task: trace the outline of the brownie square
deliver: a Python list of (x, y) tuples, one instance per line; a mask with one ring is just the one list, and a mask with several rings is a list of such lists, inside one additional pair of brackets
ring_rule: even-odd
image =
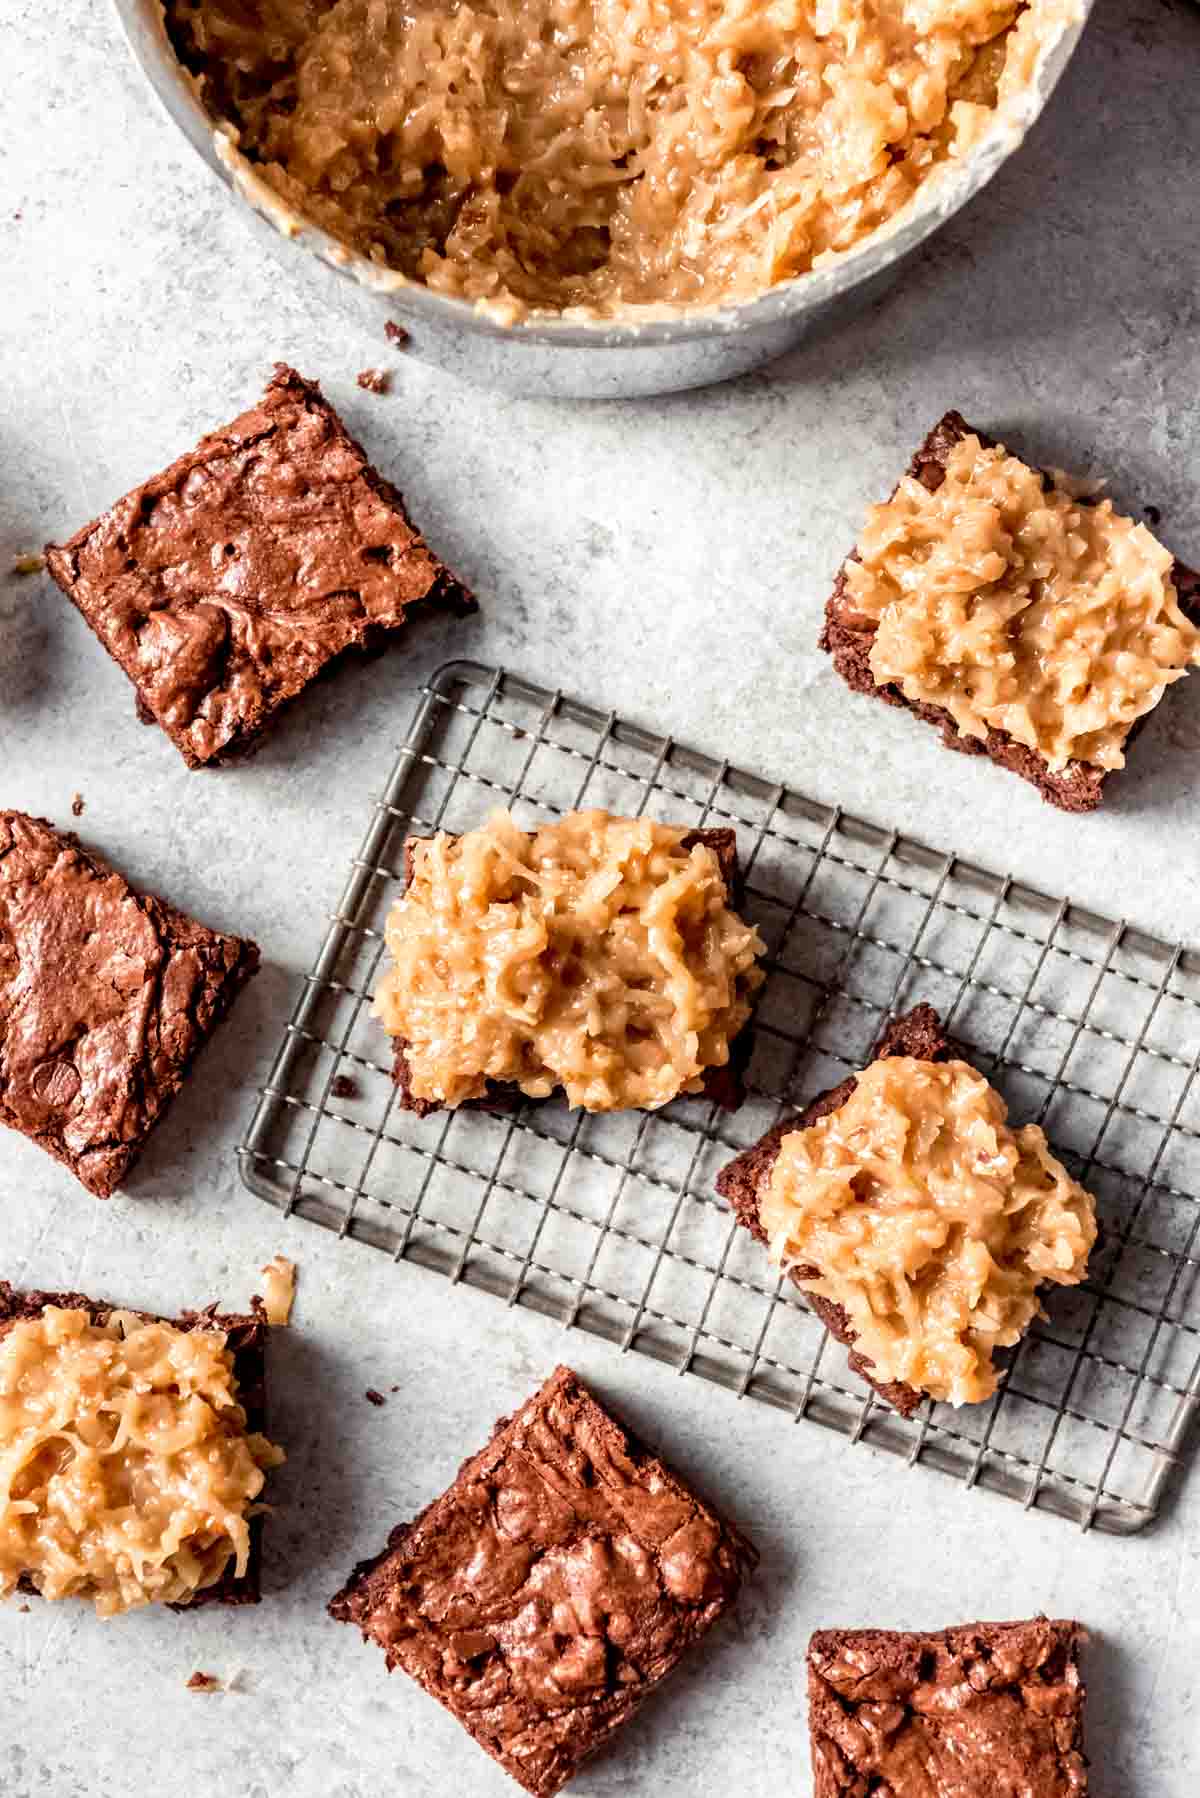
[[(165, 1320), (140, 1311), (136, 1314), (146, 1321), (167, 1321), (184, 1330), (217, 1328), (225, 1332), (232, 1358), (237, 1386), (236, 1396), (246, 1413), (248, 1433), (266, 1433), (267, 1423), (266, 1365), (268, 1328), (259, 1300), (254, 1299), (251, 1314), (224, 1314), (215, 1305)], [(117, 1306), (74, 1292), (23, 1291), (0, 1279), (0, 1338), (15, 1322), (36, 1320), (47, 1306), (85, 1311), (93, 1325), (103, 1325)], [(212, 1602), (241, 1606), (261, 1602), (262, 1533), (265, 1513), (249, 1519), (250, 1551), (246, 1572), (238, 1578), (231, 1563), (216, 1583), (201, 1589), (189, 1603), (166, 1607), (181, 1613)], [(23, 1578), (20, 1590), (37, 1596), (36, 1588)]]
[(551, 1798), (637, 1709), (646, 1697), (730, 1606), (757, 1557), (750, 1545), (631, 1437), (566, 1367), (560, 1367), (513, 1418), (501, 1420), (486, 1448), (465, 1463), (449, 1489), (414, 1521), (394, 1529), (384, 1552), (359, 1565), (328, 1608), (335, 1619), (356, 1624), (385, 1650), (389, 1671), (400, 1666), (445, 1706), (495, 1760), (535, 1798)]
[(930, 1633), (830, 1629), (813, 1635), (808, 1652), (808, 1692), (815, 1798), (865, 1798), (872, 1793), (924, 1798), (1085, 1798), (1089, 1784), (1083, 1742), (1085, 1691), (1078, 1654), (1086, 1633), (1077, 1622), (1039, 1618), (1024, 1622), (970, 1624)]
[[(856, 1080), (852, 1077), (815, 1098), (800, 1114), (786, 1117), (720, 1171), (716, 1181), (717, 1192), (729, 1202), (738, 1220), (761, 1243), (767, 1242), (759, 1217), (760, 1194), (766, 1190), (785, 1135), (808, 1127), (845, 1104), (855, 1089)], [(948, 1060), (955, 1054), (934, 1008), (923, 1002), (888, 1023), (872, 1054), (871, 1061), (891, 1056), (905, 1056), (932, 1061)], [(849, 1367), (905, 1418), (921, 1405), (924, 1395), (905, 1383), (882, 1381), (873, 1378), (873, 1363), (852, 1349), (857, 1338), (844, 1307), (824, 1296), (802, 1289), (805, 1301), (835, 1339), (850, 1349)], [(796, 1284), (813, 1270), (791, 1268), (788, 1273)]]
[[(969, 755), (982, 755), (1034, 785), (1048, 803), (1071, 813), (1089, 812), (1100, 805), (1105, 784), (1114, 771), (1074, 760), (1061, 770), (1053, 770), (1039, 753), (1000, 730), (990, 727), (984, 740), (962, 734), (949, 710), (909, 699), (897, 684), (877, 685), (869, 659), (877, 624), (853, 610), (842, 566), (827, 604), (819, 646), (831, 655), (838, 674), (852, 690), (907, 709), (926, 722), (941, 729), (943, 746)], [(959, 412), (950, 411), (938, 422), (917, 451), (905, 473), (933, 492), (941, 486), (950, 452), (965, 436), (976, 435), (985, 447), (995, 447), (995, 439), (969, 425)], [(1172, 576), (1182, 610), (1193, 623), (1200, 624), (1200, 574), (1176, 560)], [(1135, 721), (1125, 740), (1127, 748), (1152, 712)], [(1044, 484), (1053, 485), (1052, 476), (1045, 474)]]
[[(723, 1065), (705, 1069), (702, 1090), (698, 1095), (730, 1112), (737, 1110), (745, 1098), (744, 1078), (751, 1048), (749, 1019), (730, 1045), (730, 1059)], [(697, 843), (709, 846), (718, 862), (730, 903), (734, 910), (741, 910), (743, 891), (738, 855), (736, 831), (730, 827), (715, 827), (689, 832), (681, 841), (688, 850)], [(445, 1108), (439, 1101), (424, 1099), (413, 1095), (405, 1042), (395, 1038), (393, 1078), (400, 1094), (400, 1107), (424, 1118)], [(526, 1099), (519, 1086), (491, 1081), (485, 1097), (466, 1101), (464, 1108), (511, 1112), (524, 1103), (546, 1102)], [(405, 882), (413, 878), (413, 849), (422, 838), (408, 838), (405, 843)]]
[(117, 873), (49, 823), (15, 811), (0, 811), (0, 1119), (57, 1158), (97, 1197), (111, 1196), (184, 1081), (196, 1056), (260, 961), (256, 944), (209, 929), (158, 898), (138, 893)]
[(279, 710), (345, 651), (377, 646), (420, 602), (473, 610), (474, 600), (427, 547), (407, 517), (399, 492), (377, 473), (316, 385), (279, 363), (261, 402), (137, 488), (62, 545), (46, 546), (49, 572), (135, 686), (140, 716), (161, 726), (193, 769), (220, 761), (253, 745)]

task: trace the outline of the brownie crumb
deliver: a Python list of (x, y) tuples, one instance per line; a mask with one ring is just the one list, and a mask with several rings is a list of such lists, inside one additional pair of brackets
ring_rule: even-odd
[(1143, 508), (1144, 514), (1151, 525), (1156, 527), (1160, 524), (1162, 517), (1161, 509), (1157, 505), (1149, 504)]
[(385, 322), (385, 335), (392, 344), (397, 347), (404, 347), (410, 342), (410, 333), (403, 327), (391, 320)]
[(23, 1603), (18, 1608), (19, 1614), (28, 1614), (31, 1609), (30, 1605), (27, 1603)]
[(391, 377), (387, 371), (376, 369), (364, 369), (357, 374), (356, 378), (358, 386), (366, 391), (380, 395), (386, 394), (389, 390)]
[(223, 1689), (221, 1680), (215, 1675), (198, 1670), (192, 1673), (187, 1682), (186, 1690), (202, 1692), (218, 1692)]
[(345, 1074), (339, 1074), (334, 1079), (331, 1086), (331, 1095), (339, 1099), (351, 1099), (359, 1096), (359, 1088), (357, 1080), (352, 1076)]
[(386, 1405), (387, 1401), (384, 1395), (374, 1388), (368, 1388), (365, 1393), (366, 1398), (373, 1406), (380, 1407)]
[(71, 807), (72, 815), (77, 818), (81, 816), (85, 809), (85, 803), (81, 794), (77, 792), (72, 796)]

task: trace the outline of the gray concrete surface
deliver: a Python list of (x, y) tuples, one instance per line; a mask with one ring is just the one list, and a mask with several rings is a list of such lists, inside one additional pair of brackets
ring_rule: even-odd
[[(449, 1719), (322, 1611), (350, 1563), (442, 1485), (494, 1419), (567, 1355), (745, 1523), (765, 1560), (733, 1623), (578, 1784), (580, 1794), (808, 1791), (801, 1657), (811, 1629), (837, 1623), (923, 1626), (1044, 1611), (1081, 1616), (1093, 1629), (1091, 1743), (1100, 1798), (1192, 1798), (1200, 1766), (1197, 1480), (1192, 1477), (1155, 1531), (1125, 1542), (1090, 1535), (896, 1463), (554, 1326), (275, 1215), (240, 1189), (232, 1150), (423, 677), (452, 652), (504, 661), (846, 806), (1155, 929), (1197, 940), (1200, 681), (1173, 694), (1147, 730), (1109, 811), (1079, 822), (1051, 813), (1021, 784), (940, 750), (931, 732), (843, 693), (814, 645), (822, 600), (866, 498), (883, 493), (915, 439), (951, 403), (1046, 461), (1107, 477), (1122, 500), (1161, 508), (1161, 534), (1185, 557), (1200, 558), (1195, 66), (1200, 14), (1183, 0), (1104, 0), (1048, 113), (1015, 161), (922, 255), (902, 288), (843, 333), (740, 385), (640, 405), (529, 404), (457, 388), (299, 295), (150, 103), (102, 5), (10, 3), (0, 202), (3, 269), (0, 562), (69, 530), (252, 398), (277, 356), (320, 378), (441, 550), (478, 588), (485, 611), (469, 626), (421, 625), (404, 647), (322, 686), (242, 769), (192, 775), (158, 733), (137, 726), (127, 683), (44, 579), (0, 581), (0, 800), (69, 823), (72, 794), (85, 798), (81, 832), (144, 885), (263, 944), (267, 967), (123, 1195), (103, 1206), (17, 1137), (0, 1141), (0, 1270), (26, 1284), (83, 1286), (150, 1309), (248, 1297), (263, 1259), (282, 1249), (302, 1268), (295, 1327), (277, 1356), (275, 1430), (290, 1450), (268, 1548), (268, 1600), (256, 1612), (96, 1622), (82, 1606), (8, 1608), (0, 1618), (0, 1793), (9, 1798), (112, 1798), (169, 1791), (183, 1798), (346, 1798), (509, 1789)], [(183, 1690), (190, 1672), (242, 1669), (242, 1695), (201, 1699)], [(353, 375), (368, 364), (395, 369), (390, 397), (361, 393)], [(401, 1387), (383, 1411), (362, 1392)]]

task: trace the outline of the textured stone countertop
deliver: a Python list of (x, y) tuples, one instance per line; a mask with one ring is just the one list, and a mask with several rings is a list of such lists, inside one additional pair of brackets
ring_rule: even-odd
[[(282, 1249), (301, 1265), (295, 1327), (277, 1355), (275, 1429), (290, 1451), (266, 1554), (269, 1598), (257, 1611), (97, 1623), (82, 1605), (8, 1607), (0, 1617), (0, 1793), (7, 1797), (347, 1798), (510, 1789), (454, 1723), (322, 1610), (351, 1563), (442, 1487), (492, 1423), (567, 1357), (744, 1524), (765, 1558), (732, 1626), (668, 1688), (576, 1789), (582, 1794), (809, 1791), (802, 1657), (810, 1630), (841, 1623), (921, 1626), (1049, 1611), (1093, 1627), (1091, 1743), (1099, 1798), (1193, 1798), (1199, 1761), (1200, 1482), (1193, 1472), (1153, 1531), (1127, 1540), (1087, 1534), (726, 1394), (273, 1213), (240, 1188), (233, 1149), (424, 678), (451, 654), (504, 663), (875, 819), (1173, 937), (1199, 941), (1200, 680), (1168, 697), (1105, 812), (1080, 821), (1056, 814), (1012, 778), (941, 750), (933, 732), (843, 692), (815, 644), (822, 602), (866, 500), (881, 495), (927, 426), (950, 405), (1048, 462), (1107, 478), (1120, 500), (1161, 509), (1160, 534), (1186, 558), (1200, 561), (1200, 310), (1197, 299), (1200, 13), (1185, 0), (1102, 0), (1074, 62), (1032, 138), (982, 195), (923, 251), (896, 292), (847, 329), (734, 386), (639, 404), (530, 403), (463, 389), (392, 350), (378, 330), (323, 311), (287, 279), (144, 90), (106, 6), (10, 8), (0, 208), (4, 285), (0, 451), (0, 801), (70, 824), (73, 794), (86, 802), (77, 828), (139, 883), (262, 944), (267, 965), (121, 1197), (101, 1204), (15, 1135), (0, 1141), (0, 1273), (26, 1285), (76, 1286), (154, 1309), (247, 1298), (263, 1260)], [(160, 734), (137, 725), (129, 686), (46, 579), (10, 577), (13, 558), (67, 532), (254, 398), (277, 357), (320, 379), (439, 549), (481, 595), (478, 621), (422, 624), (402, 647), (320, 685), (244, 767), (192, 775)], [(191, 1672), (242, 1670), (241, 1694), (201, 1699), (183, 1689)], [(353, 377), (367, 365), (395, 371), (390, 395), (361, 392)], [(396, 1386), (386, 1409), (364, 1402), (364, 1388)]]

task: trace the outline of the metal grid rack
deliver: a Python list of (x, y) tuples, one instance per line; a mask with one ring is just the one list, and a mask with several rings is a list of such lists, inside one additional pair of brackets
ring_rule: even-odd
[[(879, 828), (507, 672), (456, 662), (432, 679), (291, 1020), (239, 1157), (246, 1186), (275, 1206), (476, 1287), (897, 1455), (1113, 1533), (1138, 1531), (1155, 1515), (1200, 1394), (1200, 957)], [(736, 826), (750, 914), (768, 945), (768, 979), (756, 1011), (747, 1103), (732, 1116), (695, 1097), (650, 1114), (574, 1115), (556, 1100), (500, 1116), (472, 1109), (418, 1118), (397, 1106), (389, 1043), (369, 1009), (384, 950), (383, 921), (402, 884), (405, 834), (474, 827), (495, 804), (509, 804), (521, 824), (587, 804), (676, 823)], [(1057, 1151), (1097, 1196), (1103, 1234), (1083, 1286), (1052, 1291), (1049, 1314), (1022, 1343), (993, 1402), (956, 1410), (930, 1403), (906, 1423), (863, 1387), (790, 1281), (780, 1279), (713, 1191), (717, 1170), (783, 1114), (862, 1065), (887, 1013), (930, 1000), (969, 1056), (1003, 1091), (1015, 1121), (1042, 1121)]]

